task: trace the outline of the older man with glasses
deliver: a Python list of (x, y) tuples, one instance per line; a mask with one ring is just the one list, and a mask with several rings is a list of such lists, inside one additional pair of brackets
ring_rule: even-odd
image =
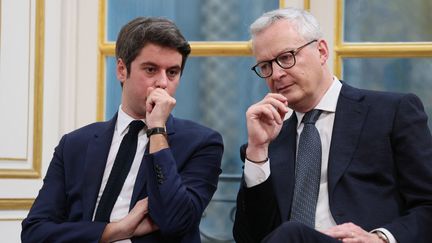
[[(309, 13), (303, 10), (288, 8), (265, 13), (251, 25), (252, 47), (257, 63), (252, 69), (257, 75), (265, 80), (271, 92), (247, 110), (246, 117), (248, 141), (241, 149), (241, 157), (245, 161), (243, 177), (237, 199), (237, 209), (233, 231), (236, 242), (400, 242), (432, 242), (432, 140), (422, 103), (416, 95), (360, 90), (341, 82), (333, 75), (327, 65), (329, 54), (327, 43), (323, 38), (317, 20)], [(290, 108), (294, 111), (290, 117), (283, 121)]]

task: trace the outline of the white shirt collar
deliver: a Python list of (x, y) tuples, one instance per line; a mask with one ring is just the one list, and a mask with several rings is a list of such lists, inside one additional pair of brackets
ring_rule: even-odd
[[(118, 110), (118, 114), (117, 119), (115, 132), (117, 132), (120, 136), (126, 133), (128, 127), (131, 122), (136, 119), (130, 116), (122, 110), (122, 105), (120, 105)], [(144, 122), (145, 124), (145, 120), (144, 119), (140, 119)]]
[(336, 110), (337, 103), (340, 92), (342, 85), (342, 84), (334, 75), (332, 84), (330, 87), (324, 95), (318, 104), (314, 109), (318, 109), (329, 112), (335, 112)]
[[(336, 76), (333, 76), (333, 81), (330, 87), (326, 92), (317, 105), (314, 109), (319, 109), (328, 112), (335, 112), (339, 95), (342, 87), (342, 84)], [(301, 121), (305, 113), (299, 112), (296, 111), (296, 116), (297, 114), (298, 121)]]

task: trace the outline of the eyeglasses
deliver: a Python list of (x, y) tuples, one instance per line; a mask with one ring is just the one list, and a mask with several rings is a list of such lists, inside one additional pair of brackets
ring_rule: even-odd
[(318, 40), (313, 40), (293, 50), (287, 51), (280, 54), (273, 59), (267, 61), (263, 61), (257, 64), (251, 68), (259, 77), (264, 78), (270, 77), (272, 75), (273, 71), (272, 64), (274, 60), (281, 68), (286, 69), (292, 68), (296, 63), (296, 60), (295, 55), (301, 50), (312, 43), (317, 41)]

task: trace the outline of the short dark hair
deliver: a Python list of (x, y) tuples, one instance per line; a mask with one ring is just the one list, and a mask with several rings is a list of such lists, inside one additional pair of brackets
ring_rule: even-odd
[(175, 49), (182, 55), (181, 71), (183, 71), (187, 58), (190, 53), (191, 49), (189, 44), (174, 23), (166, 18), (156, 17), (139, 17), (134, 19), (122, 27), (118, 36), (116, 43), (116, 55), (117, 61), (120, 57), (126, 66), (127, 70), (127, 74), (129, 77), (131, 63), (138, 55), (142, 48), (144, 48), (146, 44), (150, 43), (164, 47), (167, 47)]

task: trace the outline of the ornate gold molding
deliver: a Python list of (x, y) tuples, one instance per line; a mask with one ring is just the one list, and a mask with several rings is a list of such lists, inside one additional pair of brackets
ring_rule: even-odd
[[(191, 49), (191, 56), (249, 56), (252, 54), (251, 45), (251, 41), (242, 41), (234, 42), (236, 41), (228, 42), (218, 42), (194, 41), (190, 41)], [(107, 56), (115, 56), (115, 43), (99, 43), (99, 48), (100, 52)]]
[(335, 51), (339, 53), (345, 57), (432, 57), (432, 44), (424, 42), (416, 42), (410, 43), (406, 42), (404, 43), (370, 43), (358, 44), (352, 43), (348, 45), (335, 46)]
[(107, 44), (105, 39), (106, 35), (105, 31), (106, 21), (106, 9), (105, 0), (99, 0), (98, 27), (98, 44), (99, 48), (98, 57), (97, 92), (97, 110), (96, 119), (99, 121), (105, 120), (104, 119), (105, 108), (104, 110), (105, 102), (104, 98), (105, 96), (105, 58), (111, 51), (114, 56), (115, 44), (111, 46)]
[(304, 9), (309, 11), (311, 7), (311, 3), (310, 0), (304, 0), (304, 8), (303, 6)]
[[(0, 178), (3, 179), (11, 179), (15, 178), (20, 179), (29, 179), (40, 178), (41, 176), (40, 168), (37, 170), (35, 169), (35, 165), (33, 162), (33, 166), (34, 166), (32, 169), (4, 169), (0, 170)], [(40, 167), (40, 163), (39, 166)]]
[(30, 198), (11, 198), (7, 199), (0, 199), (0, 210), (29, 210), (31, 207), (34, 201), (34, 199)]
[(343, 5), (343, 0), (337, 0), (336, 3), (335, 19), (335, 23), (334, 44), (335, 42), (334, 49), (334, 73), (338, 78), (342, 78), (342, 74), (341, 59), (340, 52), (336, 51), (336, 50), (341, 48), (342, 47), (341, 40), (343, 33), (342, 34), (343, 25), (343, 21), (342, 17), (343, 8), (342, 3)]
[(35, 41), (35, 55), (36, 59), (35, 64), (35, 84), (34, 121), (34, 128), (33, 151), (33, 168), (38, 174), (38, 178), (40, 177), (41, 173), (42, 142), (42, 135), (43, 113), (43, 79), (44, 55), (45, 25), (45, 0), (36, 0), (36, 23), (35, 34), (36, 32)]
[(251, 43), (250, 41), (226, 42), (205, 42), (193, 41), (195, 42), (190, 42), (192, 51), (191, 54), (193, 56), (249, 56), (252, 54)]
[[(33, 155), (32, 168), (23, 170), (19, 169), (0, 169), (0, 178), (40, 178), (41, 174), (42, 141), (43, 105), (43, 77), (44, 55), (44, 8), (45, 4), (44, 0), (36, 0), (35, 31), (35, 49), (34, 84), (34, 96), (33, 111), (34, 115), (33, 132)], [(23, 160), (19, 158), (14, 160)]]

